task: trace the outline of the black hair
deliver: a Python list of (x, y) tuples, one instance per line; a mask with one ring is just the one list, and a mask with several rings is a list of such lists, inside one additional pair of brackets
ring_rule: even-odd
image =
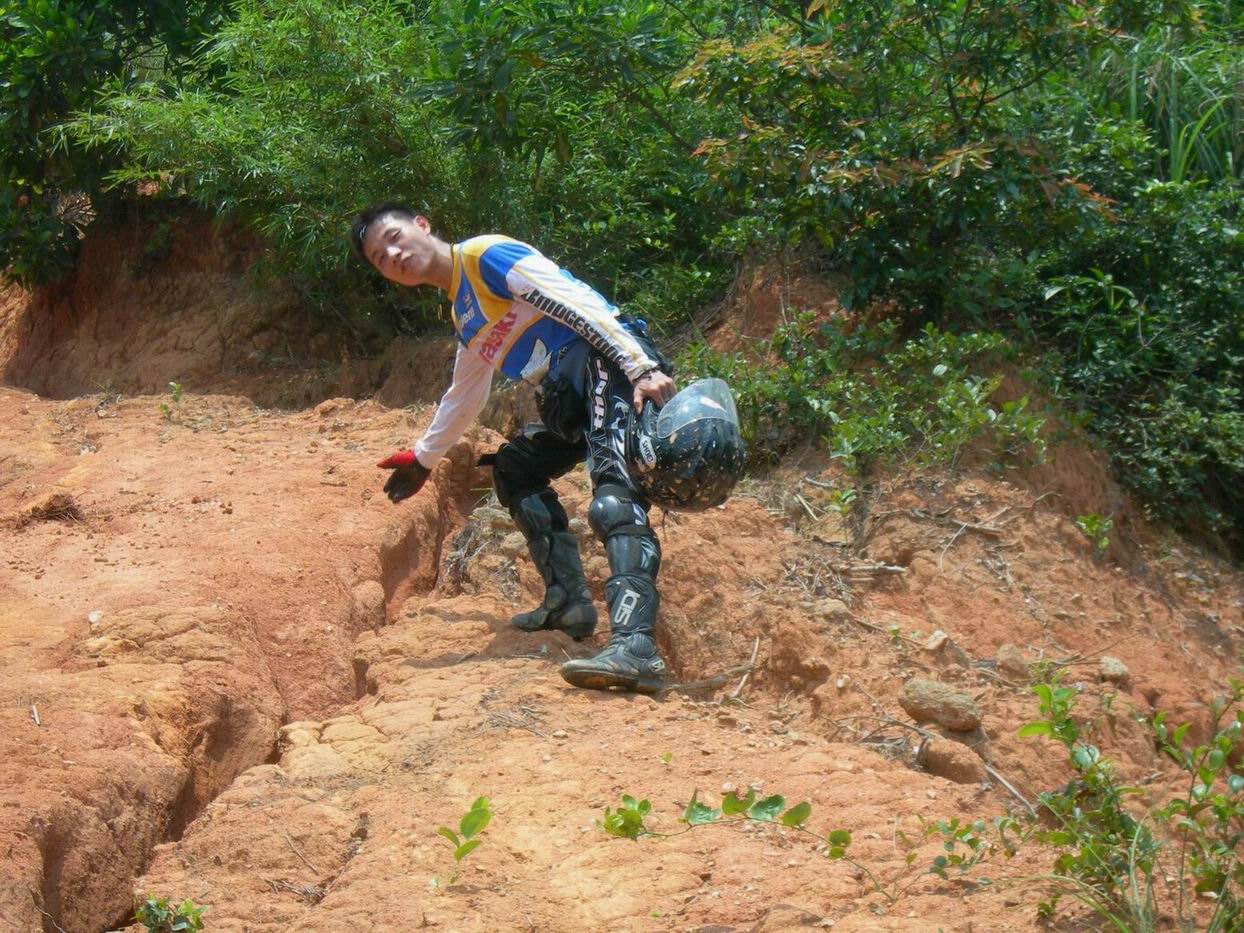
[(366, 264), (371, 265), (364, 251), (364, 241), (371, 224), (384, 217), (393, 214), (412, 219), (419, 213), (405, 203), (392, 201), (377, 204), (360, 211), (351, 222), (350, 241), (354, 253)]

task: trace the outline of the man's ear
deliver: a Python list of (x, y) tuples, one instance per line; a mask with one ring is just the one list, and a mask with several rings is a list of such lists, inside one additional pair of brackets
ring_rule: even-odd
[(425, 233), (431, 233), (431, 227), (430, 222), (426, 216), (417, 213), (414, 218), (414, 223)]

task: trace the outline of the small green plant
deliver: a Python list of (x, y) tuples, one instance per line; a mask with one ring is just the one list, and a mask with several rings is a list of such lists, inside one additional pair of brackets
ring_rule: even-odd
[(207, 908), (196, 906), (189, 898), (178, 905), (171, 904), (168, 899), (149, 896), (138, 906), (134, 920), (143, 924), (150, 933), (187, 933), (203, 930), (202, 915)]
[(831, 492), (827, 503), (828, 509), (845, 519), (849, 516), (857, 497), (857, 490), (853, 487), (837, 488)]
[[(1244, 839), (1244, 776), (1235, 772), (1229, 763), (1244, 731), (1244, 680), (1232, 679), (1230, 695), (1214, 700), (1211, 739), (1191, 748), (1187, 742), (1188, 725), (1170, 729), (1160, 713), (1149, 724), (1159, 748), (1188, 776), (1188, 790), (1143, 817), (1125, 802), (1141, 791), (1120, 781), (1115, 766), (1087, 741), (1072, 714), (1078, 692), (1055, 681), (1034, 686), (1044, 718), (1021, 727), (1020, 737), (1045, 736), (1064, 746), (1076, 775), (1064, 788), (1039, 795), (1041, 807), (1057, 821), (1054, 830), (1033, 822), (1026, 836), (1056, 852), (1052, 873), (1039, 879), (1049, 885), (1050, 896), (1039, 905), (1040, 916), (1052, 917), (1062, 896), (1070, 895), (1094, 911), (1108, 927), (1122, 932), (1155, 930), (1160, 913), (1173, 913), (1179, 930), (1235, 931), (1244, 921), (1244, 864), (1240, 860)], [(1195, 897), (1211, 900), (1215, 907), (1208, 921), (1195, 915)], [(1158, 882), (1164, 885), (1165, 899), (1160, 910)]]
[(1113, 519), (1093, 513), (1077, 516), (1075, 522), (1077, 528), (1093, 543), (1097, 557), (1104, 555), (1110, 544), (1109, 534), (1113, 526)]
[(180, 407), (183, 396), (183, 387), (181, 383), (177, 382), (169, 382), (168, 384), (171, 403), (163, 401), (160, 405), (160, 409), (166, 421), (171, 423), (176, 420), (175, 415), (180, 415)]
[[(489, 824), (493, 815), (489, 799), (481, 796), (474, 801), (468, 811), (460, 818), (458, 832), (442, 825), (436, 830), (437, 834), (446, 839), (453, 848), (453, 857), (455, 864), (459, 863), (484, 841), (478, 836)], [(459, 877), (456, 868), (444, 882), (452, 885)]]
[[(866, 877), (873, 889), (892, 906), (913, 885), (930, 873), (946, 879), (951, 868), (962, 875), (1000, 850), (1012, 855), (1015, 848), (1006, 833), (1017, 824), (1010, 817), (1000, 817), (991, 827), (982, 821), (968, 823), (957, 819), (947, 822), (922, 823), (921, 840), (914, 841), (901, 831), (897, 836), (906, 849), (904, 869), (888, 882), (883, 882), (865, 865), (849, 855), (853, 839), (849, 830), (837, 829), (823, 835), (804, 826), (812, 811), (811, 804), (805, 801), (788, 808), (784, 796), (772, 795), (758, 799), (754, 788), (750, 788), (742, 799), (732, 791), (724, 795), (718, 808), (702, 803), (695, 791), (679, 819), (686, 827), (675, 832), (665, 833), (650, 828), (645, 821), (651, 812), (651, 801), (624, 794), (616, 811), (608, 807), (598, 824), (608, 835), (637, 841), (640, 837), (673, 838), (703, 826), (752, 822), (773, 824), (811, 837), (820, 844), (829, 860), (847, 862)], [(917, 842), (940, 836), (946, 854), (935, 857), (923, 872), (913, 874), (911, 869), (918, 857)], [(1000, 848), (994, 838), (1004, 843)]]

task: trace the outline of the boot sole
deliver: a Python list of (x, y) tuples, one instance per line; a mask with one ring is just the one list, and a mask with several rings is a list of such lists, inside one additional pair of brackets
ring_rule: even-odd
[(594, 633), (598, 623), (593, 610), (591, 622), (575, 624), (563, 624), (561, 620), (562, 612), (549, 612), (549, 616), (540, 625), (521, 625), (517, 623), (516, 618), (511, 618), (510, 623), (513, 628), (528, 633), (534, 633), (540, 631), (561, 631), (576, 641), (581, 641), (591, 637)]
[(655, 694), (665, 689), (665, 681), (650, 678), (626, 676), (618, 673), (595, 670), (566, 670), (561, 671), (562, 678), (574, 686), (587, 689), (604, 690), (618, 688), (626, 691), (647, 694)]
[(562, 626), (554, 624), (546, 624), (536, 627), (526, 627), (515, 624), (511, 621), (512, 628), (530, 634), (542, 631), (560, 631), (567, 635), (577, 642), (591, 637), (595, 633), (596, 625), (581, 627)]

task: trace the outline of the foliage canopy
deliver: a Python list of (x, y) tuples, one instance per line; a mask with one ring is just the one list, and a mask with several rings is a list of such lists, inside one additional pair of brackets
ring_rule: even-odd
[(63, 270), (80, 224), (143, 182), (257, 226), (273, 244), (269, 265), (336, 313), (419, 323), (408, 296), (398, 300), (348, 262), (340, 231), (355, 207), (396, 195), (424, 206), (447, 237), (497, 229), (531, 241), (668, 333), (724, 290), (737, 262), (788, 249), (844, 278), (843, 302), (861, 310), (884, 300), (905, 324), (894, 346), (931, 321), (944, 333), (996, 332), (1043, 361), (1049, 387), (1080, 411), (1111, 451), (1123, 479), (1161, 514), (1244, 543), (1244, 421), (1244, 308), (1241, 167), (1244, 162), (1244, 13), (1223, 0), (1126, 0), (1070, 4), (1048, 0), (560, 0), (381, 0), (239, 0), (235, 3), (107, 4), (76, 0), (0, 2), (0, 90), (8, 101), (0, 127), (0, 162), (9, 190), (0, 200), (1, 261), (23, 281), (47, 280)]

